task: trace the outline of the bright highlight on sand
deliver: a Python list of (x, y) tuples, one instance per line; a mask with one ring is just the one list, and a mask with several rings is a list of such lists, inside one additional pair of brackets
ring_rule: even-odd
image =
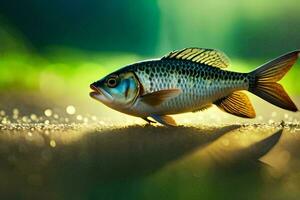
[(50, 142), (50, 146), (54, 148), (55, 146), (56, 148), (56, 144), (55, 140), (51, 140)]
[(50, 117), (52, 114), (52, 110), (48, 109), (47, 108), (44, 112), (45, 116)]
[(70, 105), (66, 107), (66, 112), (71, 115), (72, 115), (76, 113), (76, 110), (74, 106)]

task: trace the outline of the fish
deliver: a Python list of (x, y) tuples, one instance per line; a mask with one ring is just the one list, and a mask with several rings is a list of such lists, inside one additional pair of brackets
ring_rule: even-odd
[(168, 126), (177, 126), (176, 122), (171, 115), (189, 112), (198, 112), (209, 108), (215, 105), (223, 111), (236, 116), (244, 118), (255, 118), (256, 114), (254, 109), (247, 95), (244, 91), (248, 91), (268, 102), (280, 108), (294, 112), (298, 111), (297, 107), (285, 91), (281, 84), (278, 83), (296, 62), (300, 54), (300, 50), (296, 50), (285, 54), (274, 59), (262, 65), (250, 72), (245, 73), (230, 71), (226, 69), (229, 65), (229, 58), (222, 52), (218, 50), (206, 48), (198, 48), (192, 47), (173, 51), (158, 59), (148, 60), (130, 64), (111, 73), (97, 81), (89, 85), (93, 91), (89, 93), (92, 98), (111, 108), (123, 113), (141, 118), (150, 123), (155, 122)]

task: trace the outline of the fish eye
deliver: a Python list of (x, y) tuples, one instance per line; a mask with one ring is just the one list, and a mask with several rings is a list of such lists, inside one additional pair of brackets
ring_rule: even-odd
[(108, 78), (106, 82), (107, 86), (111, 88), (113, 88), (117, 86), (117, 81), (118, 83), (117, 78), (119, 77), (115, 76), (112, 76)]

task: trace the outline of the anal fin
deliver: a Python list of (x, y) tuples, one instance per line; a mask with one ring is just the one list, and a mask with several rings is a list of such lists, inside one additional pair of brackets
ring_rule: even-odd
[(254, 118), (256, 115), (252, 105), (247, 95), (241, 92), (233, 92), (233, 93), (226, 97), (224, 97), (220, 99), (213, 103), (216, 105), (222, 110), (233, 115), (245, 118)]
[(153, 119), (162, 124), (168, 126), (177, 126), (177, 125), (175, 121), (171, 116), (165, 115), (161, 116), (153, 114), (154, 115), (150, 115)]

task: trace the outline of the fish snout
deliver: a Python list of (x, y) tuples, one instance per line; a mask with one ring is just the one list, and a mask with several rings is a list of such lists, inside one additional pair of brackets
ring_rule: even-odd
[(95, 81), (94, 83), (90, 84), (90, 88), (95, 91), (97, 90), (96, 83)]
[(95, 83), (90, 84), (90, 88), (94, 91), (90, 92), (90, 97), (94, 98), (99, 95), (101, 95), (101, 91), (97, 88), (97, 82), (93, 82)]

